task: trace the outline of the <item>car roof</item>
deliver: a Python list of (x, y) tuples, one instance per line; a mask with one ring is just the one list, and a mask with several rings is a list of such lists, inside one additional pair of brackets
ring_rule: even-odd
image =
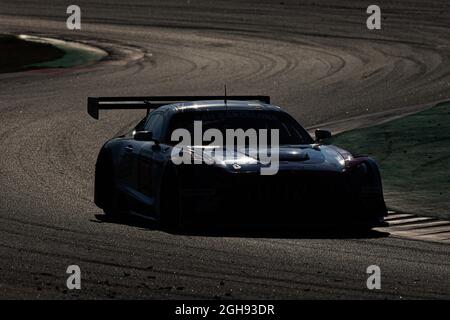
[(166, 111), (170, 110), (175, 113), (189, 111), (211, 111), (240, 110), (244, 110), (253, 111), (257, 110), (276, 111), (282, 111), (280, 107), (274, 105), (268, 104), (263, 103), (258, 101), (250, 101), (228, 100), (225, 104), (225, 100), (204, 100), (202, 101), (195, 101), (185, 102), (161, 106), (157, 110)]

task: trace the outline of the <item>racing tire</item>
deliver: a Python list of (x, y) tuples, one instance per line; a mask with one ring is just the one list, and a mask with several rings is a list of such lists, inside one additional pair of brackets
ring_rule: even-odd
[(121, 194), (118, 192), (115, 186), (114, 173), (112, 162), (110, 158), (103, 152), (99, 157), (96, 167), (95, 184), (95, 202), (102, 208), (104, 213), (108, 218), (117, 219), (123, 215), (123, 203)]
[(172, 230), (183, 230), (185, 226), (181, 208), (181, 201), (179, 185), (176, 174), (174, 169), (168, 168), (165, 173), (162, 180), (159, 195), (159, 208), (160, 222), (161, 226), (165, 229)]

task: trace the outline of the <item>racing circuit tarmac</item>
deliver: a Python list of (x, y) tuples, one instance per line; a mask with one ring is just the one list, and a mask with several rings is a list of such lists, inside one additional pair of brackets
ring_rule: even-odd
[[(0, 0), (0, 27), (3, 33), (38, 35), (83, 42), (109, 51), (109, 58), (97, 64), (68, 70), (52, 70), (0, 75), (0, 298), (9, 298), (370, 298), (450, 298), (450, 246), (444, 244), (400, 239), (381, 232), (360, 236), (266, 232), (169, 234), (134, 220), (117, 223), (105, 221), (100, 210), (93, 203), (93, 179), (95, 159), (102, 143), (124, 127), (128, 127), (142, 116), (142, 112), (103, 112), (96, 122), (86, 114), (86, 96), (131, 95), (221, 95), (226, 82), (229, 94), (269, 94), (274, 103), (283, 106), (305, 126), (388, 110), (421, 105), (450, 98), (450, 4), (446, 1), (377, 1), (382, 10), (382, 31), (369, 31), (366, 27), (366, 8), (370, 3), (363, 1), (251, 1), (109, 1), (76, 1), (82, 11), (82, 31), (66, 30), (66, 2), (32, 0), (20, 2)], [(82, 274), (82, 290), (67, 291), (66, 285), (66, 267), (79, 264)], [(382, 290), (366, 289), (366, 267), (379, 265), (382, 273)]]

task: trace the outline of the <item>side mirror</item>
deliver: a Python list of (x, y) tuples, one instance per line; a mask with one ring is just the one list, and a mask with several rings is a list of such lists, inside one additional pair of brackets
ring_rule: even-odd
[(134, 135), (134, 140), (141, 141), (151, 141), (153, 140), (153, 136), (151, 131), (136, 131)]
[(315, 132), (315, 137), (317, 142), (318, 142), (325, 139), (331, 138), (331, 136), (332, 136), (330, 131), (321, 129), (316, 129)]

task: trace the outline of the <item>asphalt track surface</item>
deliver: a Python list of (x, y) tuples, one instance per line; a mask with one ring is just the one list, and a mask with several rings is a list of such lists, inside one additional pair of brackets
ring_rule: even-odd
[[(446, 1), (378, 1), (383, 13), (382, 31), (368, 31), (365, 25), (368, 2), (362, 1), (233, 1), (98, 1), (76, 1), (82, 9), (82, 31), (70, 31), (65, 28), (66, 1), (0, 1), (0, 29), (2, 33), (34, 34), (85, 42), (108, 50), (110, 57), (99, 64), (68, 71), (45, 71), (0, 75), (0, 297), (5, 298), (371, 298), (450, 298), (450, 249), (448, 245), (398, 239), (376, 232), (362, 236), (268, 232), (170, 234), (138, 221), (119, 223), (105, 221), (100, 210), (93, 205), (93, 177), (96, 155), (102, 143), (118, 131), (139, 119), (140, 112), (104, 112), (97, 123), (86, 114), (86, 97), (107, 95), (222, 94), (226, 82), (229, 94), (268, 94), (306, 126), (381, 111), (420, 105), (450, 98), (450, 4)], [(68, 291), (65, 286), (67, 265), (78, 264), (82, 272), (82, 290)], [(369, 291), (366, 287), (366, 268), (374, 263), (382, 268), (382, 290)]]

